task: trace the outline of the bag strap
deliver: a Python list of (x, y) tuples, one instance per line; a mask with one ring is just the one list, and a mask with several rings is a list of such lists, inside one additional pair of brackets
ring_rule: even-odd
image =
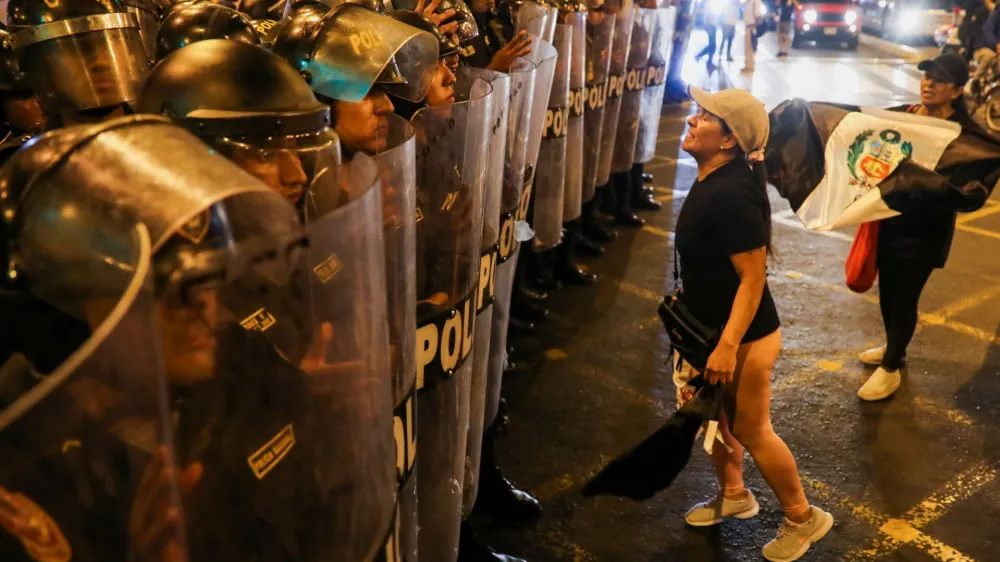
[(678, 251), (675, 242), (673, 249), (674, 258), (673, 261), (673, 269), (674, 289), (676, 290), (679, 284), (679, 280)]

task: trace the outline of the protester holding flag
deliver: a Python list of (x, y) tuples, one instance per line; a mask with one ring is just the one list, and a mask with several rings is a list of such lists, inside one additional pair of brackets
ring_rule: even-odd
[[(893, 394), (901, 384), (900, 370), (905, 361), (906, 349), (914, 333), (918, 317), (918, 303), (921, 293), (933, 270), (944, 266), (948, 256), (955, 228), (956, 214), (953, 208), (940, 204), (929, 204), (894, 217), (882, 220), (879, 229), (876, 254), (879, 276), (880, 307), (886, 334), (886, 345), (865, 351), (859, 356), (862, 362), (877, 369), (857, 393), (860, 398), (869, 401), (882, 400)], [(961, 126), (963, 132), (989, 137), (968, 114), (963, 94), (969, 75), (968, 67), (963, 57), (957, 54), (946, 54), (919, 64), (918, 69), (925, 73), (921, 80), (920, 105), (894, 107), (892, 110), (945, 119)], [(980, 182), (991, 188), (997, 180), (996, 162), (985, 161), (975, 165), (963, 166), (948, 176), (952, 184), (962, 186), (972, 182)]]
[(812, 543), (824, 537), (833, 525), (832, 515), (808, 503), (790, 450), (772, 428), (769, 416), (771, 371), (781, 348), (780, 322), (766, 282), (766, 261), (771, 248), (770, 207), (766, 191), (763, 153), (769, 134), (768, 116), (763, 104), (745, 90), (731, 89), (712, 94), (691, 86), (689, 93), (700, 109), (688, 121), (689, 129), (681, 148), (691, 154), (698, 164), (698, 177), (682, 207), (677, 224), (676, 247), (679, 254), (684, 303), (705, 326), (724, 327), (719, 343), (709, 358), (704, 373), (709, 383), (724, 385), (724, 407), (718, 423), (726, 446), (714, 444), (712, 457), (721, 490), (715, 499), (695, 506), (685, 516), (691, 526), (712, 526), (729, 517), (744, 519), (757, 515), (760, 508), (753, 494), (744, 486), (742, 471), (743, 448), (747, 448), (784, 509), (785, 519), (775, 539), (764, 546), (763, 556), (770, 561), (794, 561), (804, 555)]

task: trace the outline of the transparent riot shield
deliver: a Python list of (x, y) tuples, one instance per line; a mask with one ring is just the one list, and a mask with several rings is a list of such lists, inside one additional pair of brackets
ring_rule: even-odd
[(548, 28), (549, 9), (531, 1), (526, 1), (522, 3), (516, 15), (516, 32), (524, 31), (536, 37), (542, 37)]
[(554, 42), (555, 25), (557, 25), (559, 12), (557, 7), (553, 6), (548, 6), (548, 16), (545, 21), (546, 25), (541, 38), (549, 42)]
[[(14, 256), (32, 317), (31, 321), (5, 316), (5, 322), (17, 322), (25, 338), (46, 341), (45, 356), (61, 343), (68, 345), (68, 356), (45, 357), (17, 354), (0, 367), (0, 497), (0, 560), (130, 560), (152, 562), (187, 556), (182, 519), (159, 526), (171, 516), (182, 517), (180, 481), (191, 476), (175, 464), (167, 406), (164, 367), (153, 293), (150, 237), (145, 227), (107, 208), (72, 199), (74, 194), (49, 190), (19, 204), (17, 241), (23, 250)], [(72, 210), (64, 228), (51, 228), (61, 211)], [(57, 361), (55, 368), (35, 367), (51, 360)]]
[(635, 14), (622, 96), (610, 172), (625, 172), (631, 169), (633, 162), (643, 95), (646, 79), (646, 74), (656, 13), (654, 9), (634, 7)]
[(479, 465), (486, 397), (487, 370), (490, 347), (496, 272), (500, 251), (500, 232), (502, 199), (505, 180), (509, 116), (511, 109), (512, 77), (508, 74), (461, 65), (455, 92), (472, 92), (475, 80), (487, 81), (493, 88), (490, 106), (486, 172), (483, 201), (483, 222), (478, 271), (478, 284), (475, 295), (476, 307), (476, 325), (469, 398), (469, 420), (463, 486), (463, 519), (470, 515), (476, 497), (468, 492), (475, 491), (478, 483)]
[(147, 57), (151, 64), (156, 61), (156, 38), (160, 27), (159, 8), (155, 3), (150, 0), (126, 0), (122, 2), (127, 12), (132, 14), (138, 20), (140, 35)]
[(534, 188), (534, 199), (532, 227), (535, 232), (534, 247), (541, 250), (551, 249), (560, 243), (562, 234), (563, 211), (569, 107), (569, 89), (572, 54), (572, 28), (564, 24), (557, 24), (555, 32), (555, 46), (558, 56), (544, 120), (544, 127), (540, 144)]
[[(520, 242), (528, 240), (518, 237), (517, 224), (525, 219), (522, 210), (527, 211), (527, 201), (524, 196), (530, 194), (531, 173), (527, 168), (527, 151), (533, 134), (539, 134), (532, 120), (538, 69), (528, 59), (518, 59), (511, 68), (512, 82), (506, 165), (504, 187), (501, 203), (503, 212), (500, 224), (500, 251), (495, 279), (495, 288), (483, 428), (491, 426), (498, 412), (503, 373), (506, 361), (506, 339), (515, 268)], [(471, 439), (473, 435), (470, 428), (469, 457), (477, 470), (480, 464), (482, 434), (475, 435), (478, 440), (474, 445)], [(465, 490), (467, 501), (474, 501), (478, 491), (477, 487)], [(522, 183), (527, 178), (524, 188), (528, 191), (522, 194)]]
[(326, 97), (351, 102), (362, 101), (385, 68), (394, 61), (406, 83), (385, 86), (387, 91), (412, 101), (423, 100), (437, 66), (438, 48), (437, 42), (432, 35), (356, 4), (344, 4), (326, 14), (322, 19), (313, 51), (303, 69), (313, 90)]
[(596, 185), (600, 186), (608, 183), (610, 177), (612, 160), (619, 121), (619, 116), (625, 83), (626, 64), (628, 59), (635, 12), (633, 7), (628, 7), (617, 12), (609, 66), (609, 74), (606, 101), (604, 111), (604, 122), (601, 134), (601, 144), (598, 163)]
[(611, 55), (612, 40), (614, 33), (616, 14), (602, 11), (591, 11), (587, 15), (586, 58), (586, 77), (584, 123), (584, 137), (588, 140), (584, 144), (582, 190), (581, 201), (586, 202), (592, 200), (597, 184), (597, 171), (600, 154), (605, 107), (608, 93), (608, 72)]
[(385, 134), (379, 141), (380, 150), (373, 158), (379, 170), (382, 188), (382, 219), (386, 266), (386, 281), (394, 409), (393, 419), (396, 448), (396, 470), (398, 490), (397, 509), (397, 528), (393, 541), (388, 544), (383, 558), (385, 562), (417, 560), (417, 488), (415, 471), (417, 450), (416, 371), (414, 337), (416, 326), (416, 272), (415, 249), (416, 191), (416, 156), (414, 131), (409, 122), (393, 114), (385, 117), (385, 125), (379, 129)]
[(677, 8), (673, 5), (655, 10), (655, 20), (641, 104), (634, 161), (643, 164), (650, 161), (655, 154), (666, 80), (666, 74), (673, 37)]
[(564, 23), (570, 27), (571, 35), (571, 49), (568, 105), (569, 109), (567, 123), (565, 180), (563, 202), (563, 222), (568, 222), (579, 218), (581, 214), (583, 179), (584, 127), (584, 88), (586, 80), (586, 24), (587, 12), (573, 12), (561, 16)]
[(535, 82), (532, 100), (530, 106), (529, 130), (527, 138), (524, 181), (517, 220), (522, 221), (526, 220), (532, 193), (541, 143), (552, 85), (559, 53), (553, 44), (535, 37), (533, 44), (533, 50), (525, 59), (536, 65)]
[(454, 561), (457, 555), (468, 424), (468, 400), (474, 339), (476, 289), (478, 285), (482, 229), (483, 189), (487, 171), (492, 87), (482, 80), (474, 81), (471, 93), (456, 92), (457, 103), (423, 108), (411, 120), (417, 139), (417, 314), (416, 355), (420, 448), (417, 456), (418, 480), (419, 555), (424, 560)]

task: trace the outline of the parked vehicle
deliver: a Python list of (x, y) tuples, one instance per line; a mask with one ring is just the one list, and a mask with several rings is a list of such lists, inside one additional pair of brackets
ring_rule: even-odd
[(886, 39), (916, 39), (933, 37), (936, 30), (942, 26), (955, 23), (954, 0), (861, 0), (862, 15), (866, 28), (876, 32)]
[(829, 43), (834, 42), (844, 44), (848, 49), (857, 50), (862, 22), (861, 12), (855, 0), (799, 0), (794, 17), (794, 31), (792, 47), (799, 48), (806, 42)]

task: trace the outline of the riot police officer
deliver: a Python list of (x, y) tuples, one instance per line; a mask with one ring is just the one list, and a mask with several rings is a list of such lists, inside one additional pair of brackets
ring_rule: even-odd
[[(303, 78), (280, 57), (259, 47), (234, 40), (211, 39), (193, 43), (165, 57), (149, 75), (135, 105), (138, 112), (163, 114), (180, 123), (272, 188), (298, 209), (303, 216), (317, 213), (306, 204), (326, 200), (334, 202), (329, 208), (337, 208), (337, 200), (350, 195), (340, 192), (338, 168), (341, 158), (338, 137), (330, 127), (329, 107), (317, 100)], [(233, 11), (210, 3), (197, 3), (187, 8), (215, 7), (208, 9)]]
[[(438, 43), (438, 62), (425, 97), (421, 101), (413, 102), (395, 95), (390, 95), (396, 114), (409, 121), (421, 107), (446, 105), (455, 102), (455, 88), (457, 65), (457, 60), (460, 49), (458, 44), (445, 34), (428, 17), (414, 11), (404, 10), (397, 10), (387, 14), (391, 18), (429, 33), (434, 36)], [(452, 61), (456, 64), (453, 68)]]
[(177, 3), (164, 14), (161, 25), (155, 39), (155, 55), (158, 62), (174, 51), (190, 44), (207, 39), (228, 39), (258, 46), (262, 42), (254, 25), (247, 16), (231, 8), (206, 0), (199, 0), (192, 2)]
[(6, 8), (14, 49), (21, 69), (31, 69), (26, 73), (27, 83), (35, 93), (42, 108), (51, 117), (46, 128), (78, 123), (96, 122), (130, 112), (128, 104), (134, 100), (149, 67), (137, 20), (116, 0), (69, 0), (54, 3), (41, 0), (12, 0)]
[(513, 61), (531, 53), (532, 38), (526, 31), (514, 32), (512, 25), (505, 25), (503, 20), (496, 15), (494, 0), (471, 0), (469, 7), (479, 30), (478, 36), (462, 43), (461, 62), (477, 68), (486, 68), (502, 72), (508, 72)]
[[(311, 297), (283, 279), (304, 279), (288, 272), (302, 262), (290, 256), (298, 220), (286, 201), (164, 118), (136, 116), (53, 132), (26, 149), (4, 170), (5, 202), (12, 204), (11, 273), (25, 292), (77, 319), (87, 332), (77, 353), (41, 376), (31, 363), (15, 371), (4, 366), (0, 442), (5, 458), (19, 459), (0, 470), (3, 560), (95, 560), (236, 559), (283, 560), (360, 559), (380, 546), (391, 516), (391, 492), (377, 497), (380, 505), (352, 512), (356, 521), (380, 520), (366, 540), (350, 535), (348, 542), (364, 545), (347, 551), (330, 532), (343, 510), (335, 494), (321, 492), (343, 484), (336, 463), (322, 462), (344, 452), (329, 449), (333, 428), (360, 431), (383, 417), (378, 413), (334, 419), (315, 385), (261, 336), (277, 321), (312, 328), (300, 318), (273, 316), (267, 310), (244, 318), (224, 302), (249, 288), (281, 294), (294, 309)], [(386, 481), (391, 464), (362, 455), (364, 481)], [(349, 239), (369, 252), (379, 244), (376, 227), (365, 237), (351, 231)], [(367, 220), (377, 211), (377, 198), (368, 197), (365, 206), (350, 209)], [(383, 350), (369, 349), (357, 362), (377, 366)], [(391, 434), (384, 424), (381, 456), (391, 455)], [(180, 526), (186, 521), (190, 554), (181, 551)], [(164, 383), (169, 383), (171, 412), (162, 411)], [(271, 246), (243, 246), (242, 241), (257, 235)], [(358, 265), (341, 245), (340, 256), (345, 267)], [(169, 450), (171, 432), (178, 434), (178, 449)], [(187, 515), (173, 492), (183, 492)], [(352, 401), (358, 391), (375, 388), (350, 388)], [(144, 198), (130, 197), (138, 187)]]

